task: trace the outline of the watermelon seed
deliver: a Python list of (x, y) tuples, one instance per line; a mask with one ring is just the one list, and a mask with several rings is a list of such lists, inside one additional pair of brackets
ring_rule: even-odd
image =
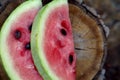
[(25, 45), (25, 49), (31, 50), (29, 49), (31, 49), (30, 44), (30, 42), (29, 42)]
[(73, 61), (73, 55), (69, 55), (69, 64), (71, 65)]
[(29, 31), (31, 32), (32, 28), (32, 23), (29, 27)]
[(21, 37), (21, 32), (18, 30), (16, 30), (14, 34), (14, 35), (16, 39), (20, 39)]
[(60, 31), (62, 35), (66, 36), (67, 34), (66, 30), (65, 29), (61, 29)]

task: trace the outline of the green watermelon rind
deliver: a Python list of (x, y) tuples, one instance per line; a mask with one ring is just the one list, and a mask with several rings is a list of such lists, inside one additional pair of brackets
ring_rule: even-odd
[(43, 38), (45, 35), (45, 27), (44, 27), (48, 18), (49, 14), (53, 11), (52, 10), (56, 9), (56, 8), (61, 6), (64, 5), (68, 5), (67, 0), (53, 0), (53, 1), (44, 6), (38, 13), (38, 15), (37, 15), (33, 24), (31, 36), (31, 49), (33, 58), (36, 66), (39, 72), (42, 76), (44, 80), (61, 80), (61, 78), (59, 77), (51, 70), (49, 64), (48, 66), (47, 58), (46, 60), (44, 53), (42, 45), (43, 47)]
[(8, 36), (10, 31), (10, 27), (15, 20), (16, 22), (16, 20), (22, 13), (27, 11), (28, 10), (32, 9), (33, 8), (37, 8), (35, 9), (39, 8), (38, 9), (42, 6), (41, 0), (29, 0), (25, 2), (18, 6), (10, 15), (6, 20), (2, 27), (1, 31), (0, 32), (0, 57), (1, 57), (4, 68), (11, 80), (22, 80), (20, 76), (21, 75), (18, 75), (16, 70), (15, 69), (13, 65), (14, 64), (11, 57), (9, 53), (9, 49), (6, 42), (7, 42), (7, 36)]

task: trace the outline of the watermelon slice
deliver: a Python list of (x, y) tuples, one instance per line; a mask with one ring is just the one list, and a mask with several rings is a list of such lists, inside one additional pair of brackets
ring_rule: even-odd
[(42, 80), (42, 79), (35, 67), (32, 59), (30, 47), (30, 36), (32, 23), (34, 19), (34, 18), (41, 7), (42, 5), (40, 0), (28, 0), (15, 9), (8, 18), (2, 27), (0, 34), (0, 56), (2, 60), (3, 65), (7, 73), (11, 80)]
[(69, 17), (69, 13), (67, 0), (53, 0), (53, 1), (44, 6), (41, 10), (36, 17), (36, 18), (33, 24), (31, 38), (31, 45), (33, 57), (35, 64), (39, 72), (45, 80), (75, 80), (75, 67), (76, 57), (74, 51), (74, 46), (73, 42), (72, 31)]

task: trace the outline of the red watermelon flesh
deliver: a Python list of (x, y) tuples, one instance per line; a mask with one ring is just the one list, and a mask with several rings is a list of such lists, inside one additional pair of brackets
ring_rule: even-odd
[(72, 33), (71, 24), (70, 24), (68, 7), (67, 5), (63, 5), (60, 7), (58, 7), (52, 10), (47, 19), (45, 27), (44, 39), (43, 43), (44, 47), (44, 52), (46, 56), (46, 58), (51, 68), (58, 76), (62, 78), (62, 80), (75, 80), (75, 67), (76, 57), (74, 51), (74, 47)]
[(40, 75), (36, 69), (32, 59), (30, 47), (30, 39), (31, 29), (32, 23), (36, 14), (37, 14), (38, 10), (39, 9), (30, 9), (32, 10), (28, 10), (22, 14), (17, 19), (17, 21), (13, 21), (15, 22), (12, 25), (12, 29), (11, 27), (10, 34), (7, 36), (9, 36), (7, 40), (9, 52), (11, 53), (10, 56), (12, 57), (15, 70), (17, 70), (18, 74), (22, 77), (22, 80), (42, 80), (41, 76)]

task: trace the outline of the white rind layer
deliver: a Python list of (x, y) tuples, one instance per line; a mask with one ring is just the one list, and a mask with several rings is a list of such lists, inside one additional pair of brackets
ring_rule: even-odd
[(2, 60), (3, 65), (7, 73), (11, 80), (22, 80), (20, 76), (19, 74), (18, 76), (17, 70), (16, 72), (15, 68), (13, 64), (13, 61), (10, 55), (8, 49), (9, 51), (7, 44), (8, 46), (7, 41), (8, 41), (7, 38), (10, 32), (10, 29), (13, 22), (14, 24), (14, 21), (16, 21), (18, 17), (23, 16), (21, 14), (27, 11), (28, 9), (28, 11), (33, 8), (39, 9), (42, 5), (41, 1), (39, 0), (31, 0), (27, 1), (23, 3), (14, 10), (7, 19), (3, 25), (0, 33), (0, 56)]
[(31, 46), (33, 58), (36, 66), (39, 72), (42, 76), (44, 79), (45, 80), (61, 80), (61, 78), (59, 77), (51, 70), (49, 64), (48, 66), (48, 62), (45, 56), (45, 54), (43, 50), (43, 43), (44, 39), (43, 38), (45, 35), (45, 25), (47, 20), (50, 13), (58, 7), (61, 7), (63, 5), (68, 5), (67, 0), (53, 0), (53, 1), (44, 6), (40, 11), (36, 17), (34, 22), (33, 24), (31, 38)]

